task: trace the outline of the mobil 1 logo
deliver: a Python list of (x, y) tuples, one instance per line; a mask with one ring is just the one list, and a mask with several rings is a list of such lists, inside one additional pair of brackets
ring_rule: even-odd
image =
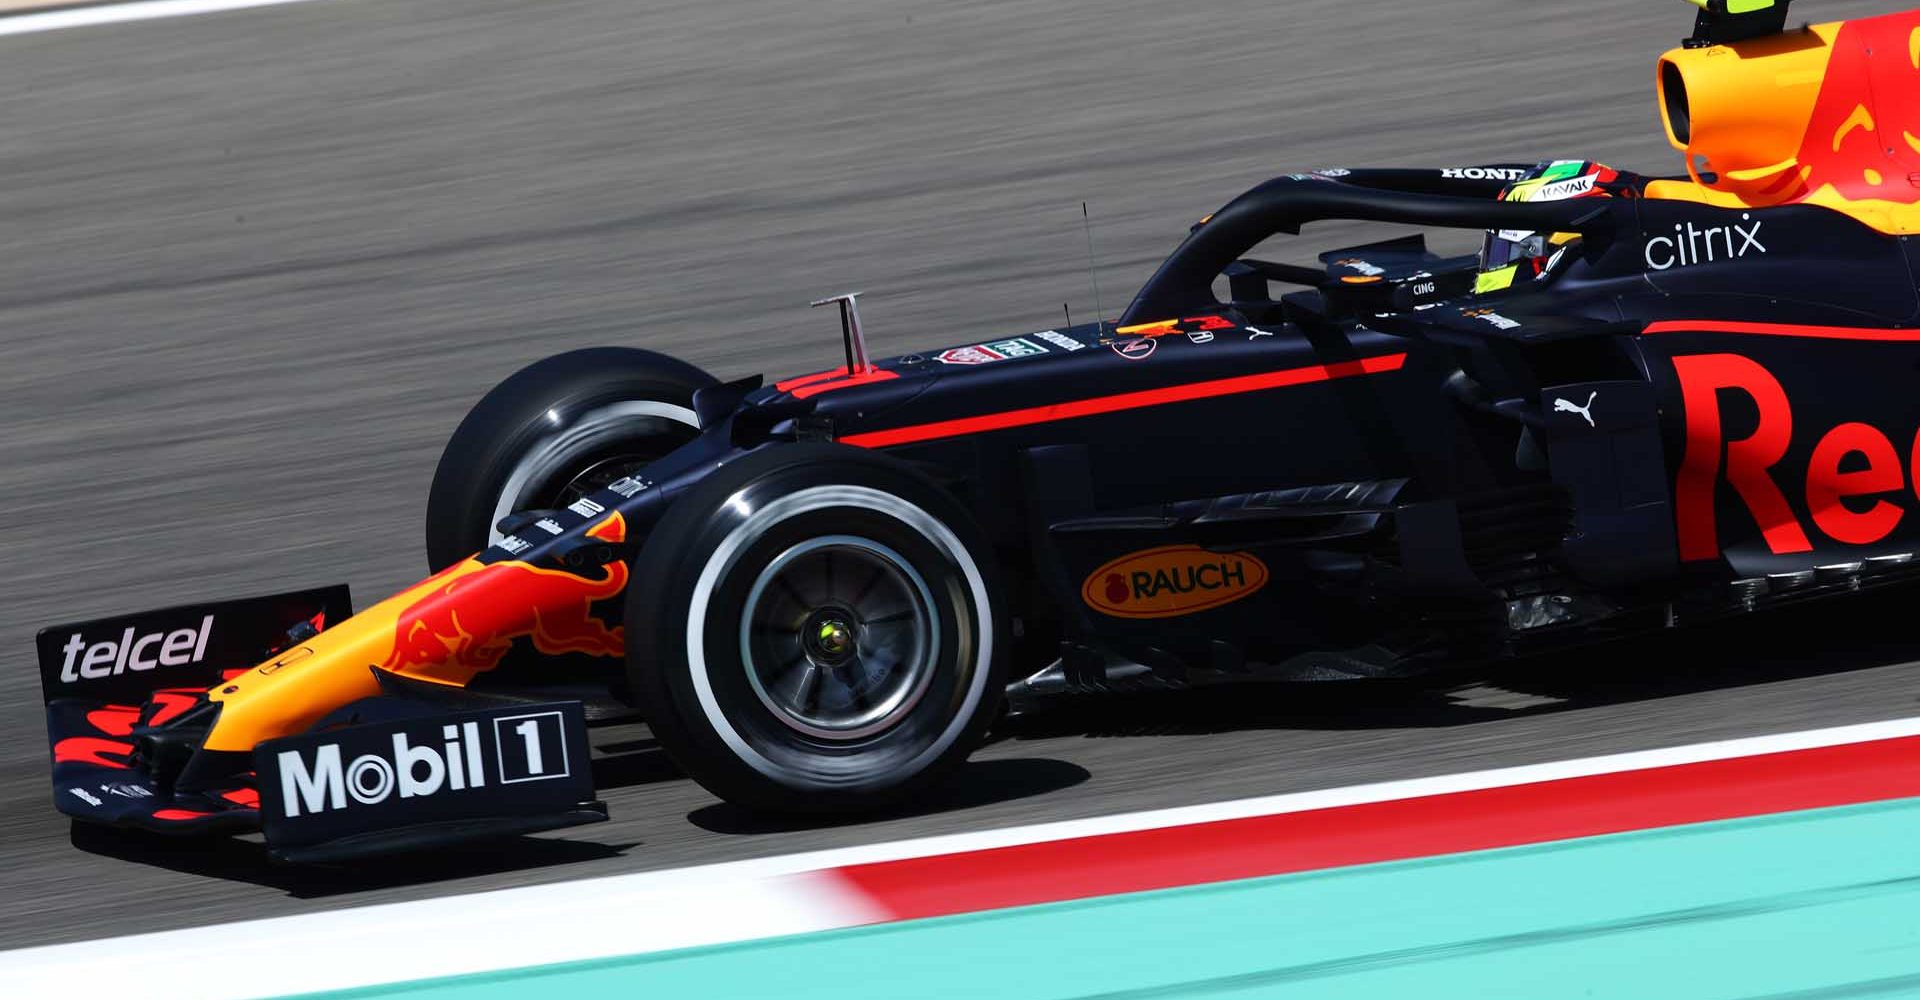
[(526, 817), (565, 812), (593, 798), (584, 715), (579, 702), (505, 707), (368, 724), (263, 743), (255, 752), (263, 825), (270, 845), (296, 847), (400, 828)]

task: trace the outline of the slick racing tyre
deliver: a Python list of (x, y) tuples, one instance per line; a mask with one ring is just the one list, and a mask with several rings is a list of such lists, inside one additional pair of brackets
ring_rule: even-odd
[(626, 614), (629, 673), (636, 699), (664, 750), (706, 789), (736, 804), (779, 811), (856, 812), (881, 808), (907, 797), (965, 759), (983, 735), (1005, 687), (1005, 631), (989, 556), (968, 513), (941, 488), (884, 457), (834, 444), (777, 445), (726, 465), (675, 502), (639, 552)]
[(532, 364), (503, 381), (478, 402), (453, 433), (436, 468), (427, 504), (426, 542), (431, 571), (437, 572), (498, 541), (495, 524), (513, 511), (561, 507), (621, 477), (637, 473), (649, 463), (692, 439), (698, 431), (691, 398), (695, 390), (715, 383), (713, 378), (692, 365), (643, 349), (602, 347), (563, 353)]

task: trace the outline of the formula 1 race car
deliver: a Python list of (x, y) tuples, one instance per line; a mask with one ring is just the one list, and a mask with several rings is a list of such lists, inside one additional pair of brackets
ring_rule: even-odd
[[(1393, 677), (1864, 590), (1919, 574), (1920, 393), (1920, 11), (1788, 31), (1786, 0), (1701, 0), (1695, 35), (1658, 62), (1659, 108), (1689, 173), (1658, 180), (1579, 160), (1437, 169), (1327, 169), (1264, 182), (1198, 223), (1119, 319), (870, 361), (853, 296), (837, 298), (845, 366), (792, 378), (719, 383), (691, 366), (636, 348), (600, 348), (547, 358), (495, 387), (457, 428), (436, 473), (426, 513), (430, 578), (354, 615), (341, 587), (49, 628), (39, 639), (58, 808), (77, 819), (174, 833), (263, 829), (277, 857), (326, 858), (597, 820), (584, 727), (606, 702), (551, 692), (584, 677), (639, 713), (678, 765), (718, 796), (761, 809), (853, 812), (902, 801), (966, 757), (1005, 702), (1111, 688)], [(1417, 236), (1326, 252), (1314, 268), (1249, 258), (1262, 241), (1323, 220), (1365, 220), (1485, 231), (1479, 255), (1439, 257)]]

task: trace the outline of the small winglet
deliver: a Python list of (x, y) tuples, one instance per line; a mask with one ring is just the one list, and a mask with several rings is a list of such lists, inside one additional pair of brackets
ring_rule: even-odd
[(1730, 43), (1781, 33), (1785, 30), (1791, 0), (1684, 0), (1699, 8), (1694, 33), (1684, 44), (1691, 49)]

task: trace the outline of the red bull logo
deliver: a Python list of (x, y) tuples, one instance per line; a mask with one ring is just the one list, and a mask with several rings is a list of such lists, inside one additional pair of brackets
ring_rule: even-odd
[(1920, 12), (1846, 22), (1833, 44), (1833, 54), (1797, 158), (1799, 166), (1779, 182), (1788, 199), (1805, 198), (1829, 187), (1848, 198), (1920, 203), (1920, 186), (1912, 175), (1920, 168), (1920, 70)]
[[(1909, 494), (1908, 468), (1920, 478), (1920, 439), (1902, 428), (1898, 440), (1915, 442), (1906, 454), (1884, 430), (1864, 422), (1849, 421), (1820, 432), (1804, 467), (1786, 460), (1797, 432), (1809, 439), (1804, 421), (1797, 425), (1788, 393), (1773, 373), (1756, 361), (1738, 354), (1681, 355), (1673, 359), (1682, 394), (1686, 432), (1685, 450), (1674, 490), (1680, 556), (1687, 561), (1719, 558), (1722, 540), (1717, 504), (1723, 488), (1729, 486), (1774, 555), (1814, 552), (1816, 538), (1856, 547), (1877, 544), (1894, 533), (1915, 497)], [(1751, 431), (1737, 438), (1728, 434), (1722, 405), (1739, 398), (1735, 406), (1758, 415)], [(1793, 501), (1803, 499), (1816, 534), (1810, 534)]]
[[(539, 652), (550, 656), (573, 653), (613, 657), (625, 655), (623, 628), (609, 627), (591, 612), (594, 604), (623, 594), (630, 577), (627, 565), (616, 560), (589, 576), (509, 560), (490, 564), (464, 563), (440, 574), (422, 586), (423, 594), (397, 614), (392, 652), (380, 666), (389, 671), (422, 674), (462, 682), (473, 675), (493, 669), (520, 638), (528, 638)], [(591, 537), (610, 542), (625, 541), (625, 520), (616, 512), (587, 533)]]
[[(1806, 202), (1844, 213), (1886, 233), (1920, 233), (1920, 10), (1879, 17), (1811, 26), (1802, 31), (1667, 53), (1660, 66), (1662, 108), (1670, 143), (1687, 154), (1693, 184), (1654, 181), (1648, 187), (1648, 196), (1760, 208)], [(1711, 177), (1700, 172), (1702, 162), (1712, 167)]]

